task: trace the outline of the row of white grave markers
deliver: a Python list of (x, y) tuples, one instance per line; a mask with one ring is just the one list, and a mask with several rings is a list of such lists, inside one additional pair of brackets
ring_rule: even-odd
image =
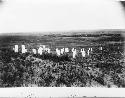
[(38, 54), (42, 55), (43, 52), (51, 53), (50, 48), (46, 48), (44, 45), (41, 47), (39, 47), (38, 52)]
[(56, 53), (59, 57), (61, 54), (68, 53), (69, 52), (69, 48), (63, 48), (59, 50), (60, 49), (56, 48)]
[[(22, 49), (23, 50), (20, 52), (25, 53), (27, 52), (27, 48), (26, 50), (25, 45), (21, 45)], [(15, 46), (13, 49), (15, 52), (19, 52), (19, 47), (20, 46), (16, 45)]]
[[(73, 48), (72, 47), (73, 58), (75, 58), (77, 54), (77, 50)], [(81, 52), (82, 56), (83, 57), (87, 56), (86, 55), (85, 49), (83, 47), (80, 52)], [(88, 56), (91, 54), (89, 53), (93, 51), (92, 48), (89, 48), (87, 52)]]
[[(50, 48), (46, 48), (45, 45), (41, 45), (38, 49), (38, 54), (42, 55), (44, 51), (45, 52), (46, 50), (47, 53), (51, 53), (51, 52)], [(68, 53), (69, 52), (69, 48), (64, 48), (60, 49), (56, 48), (56, 53), (59, 57), (61, 54)], [(82, 48), (80, 52), (81, 52), (82, 56), (82, 57), (86, 57), (86, 55), (88, 55), (89, 57), (90, 53), (94, 50), (91, 48), (90, 47), (87, 51), (87, 53), (86, 52), (84, 48)], [(73, 49), (71, 50), (73, 54), (72, 57), (75, 58), (77, 54), (77, 50), (75, 48), (71, 48)], [(23, 50), (20, 52), (25, 53), (27, 52), (26, 46), (25, 48), (25, 45), (21, 45), (22, 49)], [(16, 45), (15, 46), (13, 49), (15, 52), (19, 52), (19, 47), (20, 46)], [(32, 52), (35, 54), (37, 54), (37, 49), (32, 49)], [(99, 47), (100, 50), (102, 50), (102, 47)]]

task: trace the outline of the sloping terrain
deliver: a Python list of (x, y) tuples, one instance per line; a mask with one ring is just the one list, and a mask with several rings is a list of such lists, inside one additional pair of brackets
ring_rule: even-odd
[[(125, 65), (124, 58), (125, 60), (124, 51), (124, 36), (118, 33), (119, 34), (112, 34), (114, 33), (109, 34), (105, 33), (101, 34), (96, 33), (98, 34), (79, 34), (60, 35), (62, 34), (56, 35), (51, 35), (35, 36), (17, 35), (13, 36), (5, 35), (0, 36), (0, 87), (27, 87), (31, 86), (44, 87), (65, 87), (63, 86), (70, 87), (125, 87)], [(83, 58), (79, 52), (74, 60), (72, 57), (72, 53), (64, 54), (59, 57), (55, 54), (51, 54), (45, 53), (42, 55), (27, 53), (24, 54), (20, 53), (15, 53), (12, 49), (12, 48), (15, 44), (22, 45), (20, 44), (24, 44), (28, 47), (26, 48), (32, 47), (32, 48), (37, 46), (38, 45), (42, 44), (50, 46), (50, 47), (54, 52), (56, 47), (62, 48), (63, 47), (67, 47), (70, 49), (74, 47), (78, 50), (79, 50), (84, 47), (86, 51), (89, 47), (93, 47), (93, 52), (88, 56)], [(99, 46), (103, 46), (103, 50), (99, 50)]]

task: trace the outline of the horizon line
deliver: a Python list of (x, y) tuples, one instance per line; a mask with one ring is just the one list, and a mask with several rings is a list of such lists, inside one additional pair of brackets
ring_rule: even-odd
[[(90, 33), (96, 34), (94, 33), (98, 34), (99, 32), (102, 33), (103, 31), (103, 33), (107, 31), (110, 31), (106, 33), (112, 33), (110, 32), (111, 30), (113, 34), (113, 31), (118, 31), (125, 32), (125, 29), (94, 29), (92, 30), (70, 30), (64, 31), (66, 30), (62, 31), (34, 31), (30, 32), (32, 31), (28, 31), (24, 32), (26, 31), (22, 32), (5, 32), (7, 33), (3, 32), (4, 33), (0, 32), (0, 35), (30, 35), (32, 36), (37, 35), (35, 36), (42, 35), (57, 35), (55, 34), (59, 35), (58, 34), (66, 35), (67, 33), (67, 35), (72, 34), (76, 34), (78, 31), (78, 35), (79, 33), (88, 34), (92, 34)], [(34, 35), (31, 35), (32, 33)]]

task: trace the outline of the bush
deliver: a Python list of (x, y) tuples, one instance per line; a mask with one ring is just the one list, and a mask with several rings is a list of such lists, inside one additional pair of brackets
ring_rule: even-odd
[(70, 56), (66, 54), (59, 57), (57, 55), (44, 53), (43, 55), (35, 55), (28, 53), (27, 54), (15, 53), (14, 52), (7, 49), (1, 51), (0, 60), (0, 86), (3, 87), (19, 87), (30, 86), (57, 87), (61, 86), (71, 87), (75, 86), (76, 87), (85, 87), (98, 86), (111, 87), (114, 85), (118, 87), (125, 87), (125, 79), (124, 71), (125, 69), (123, 57), (122, 56), (120, 60), (118, 60), (117, 56), (115, 59), (114, 55), (106, 56), (108, 55), (101, 55), (93, 54), (89, 57), (84, 58), (77, 56), (76, 59), (71, 58)]

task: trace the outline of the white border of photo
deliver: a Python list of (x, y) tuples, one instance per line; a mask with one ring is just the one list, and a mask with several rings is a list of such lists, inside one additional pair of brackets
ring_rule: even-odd
[(76, 87), (21, 87), (17, 88), (0, 88), (0, 97), (25, 97), (29, 98), (30, 96), (30, 98), (35, 97), (41, 97), (43, 98), (48, 97), (46, 98), (55, 97), (125, 97), (125, 93), (124, 92), (125, 90), (122, 88), (95, 88), (96, 87), (92, 88)]

